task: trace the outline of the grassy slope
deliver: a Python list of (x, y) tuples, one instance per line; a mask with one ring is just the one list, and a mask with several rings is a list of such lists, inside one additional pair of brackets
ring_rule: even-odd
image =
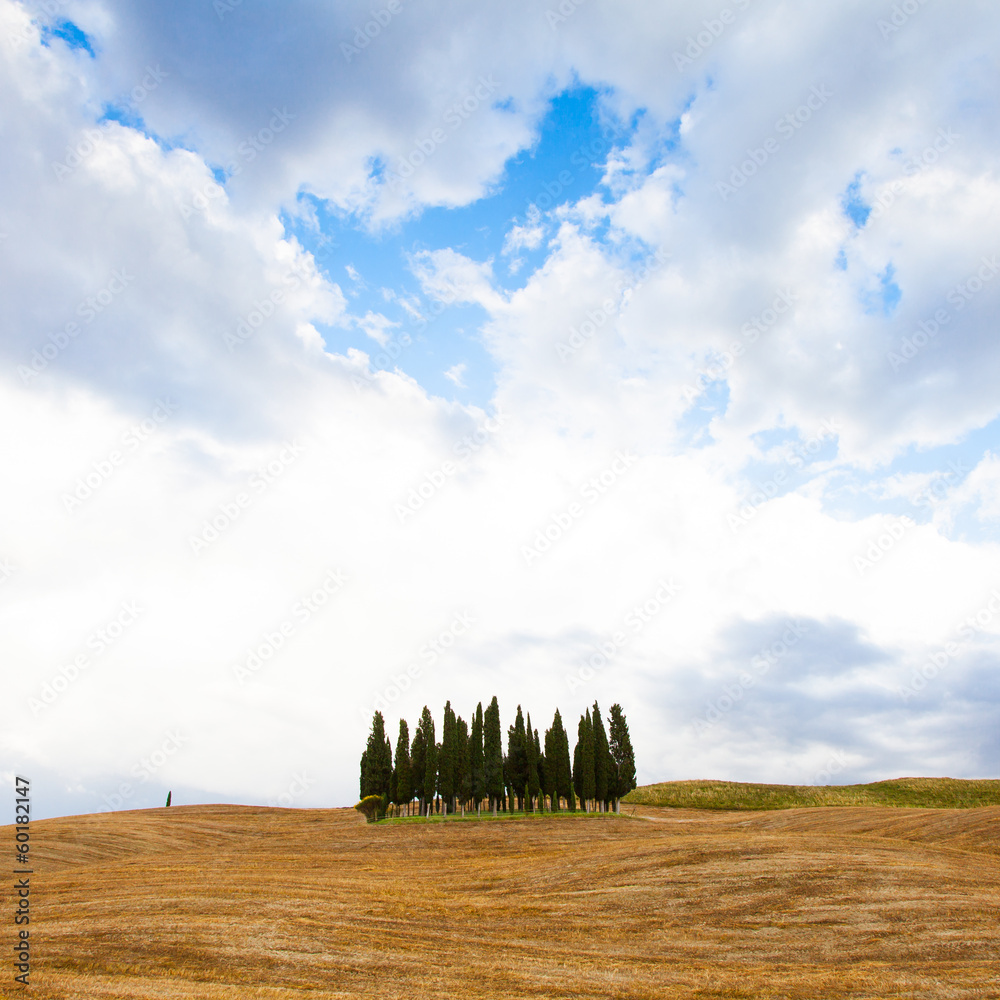
[(966, 780), (946, 778), (920, 778), (908, 777), (866, 784), (837, 786), (802, 786), (702, 780), (666, 782), (642, 786), (631, 793), (623, 802), (650, 806), (684, 808), (735, 810), (765, 810), (823, 806), (882, 806), (920, 808), (965, 808), (1000, 805), (1000, 779)]

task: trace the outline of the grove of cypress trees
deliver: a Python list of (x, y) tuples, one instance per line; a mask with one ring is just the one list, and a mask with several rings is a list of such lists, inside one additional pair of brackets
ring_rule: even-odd
[(494, 815), (503, 796), (504, 778), (502, 740), (498, 702), (495, 695), (484, 715), (484, 760), (485, 794), (489, 797)]
[(594, 739), (595, 797), (599, 810), (606, 811), (610, 796), (609, 791), (609, 781), (610, 759), (607, 737), (597, 700), (593, 704), (592, 724)]
[(483, 709), (480, 701), (473, 717), (469, 746), (471, 788), (470, 793), (478, 814), (482, 800), (487, 794), (485, 780), (483, 742)]
[(636, 775), (634, 754), (630, 738), (627, 722), (620, 705), (613, 704), (610, 711), (610, 729), (609, 752), (612, 763), (612, 790), (615, 812), (620, 810), (619, 800), (636, 787)]

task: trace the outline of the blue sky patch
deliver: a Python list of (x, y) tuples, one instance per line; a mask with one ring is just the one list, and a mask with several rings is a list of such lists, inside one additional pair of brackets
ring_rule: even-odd
[(61, 39), (70, 49), (86, 51), (92, 58), (96, 58), (96, 54), (90, 39), (88, 35), (74, 23), (68, 20), (62, 20), (51, 26), (44, 26), (41, 31), (41, 44), (48, 46), (53, 38)]

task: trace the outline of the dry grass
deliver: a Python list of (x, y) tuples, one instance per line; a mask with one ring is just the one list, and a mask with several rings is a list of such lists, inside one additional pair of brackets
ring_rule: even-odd
[[(161, 809), (34, 822), (33, 998), (266, 998), (363, 996), (385, 998), (676, 998), (1000, 997), (1000, 807), (959, 810), (856, 808), (740, 813), (637, 808), (636, 818), (367, 825), (355, 810), (304, 811), (220, 806)], [(7, 962), (0, 991), (12, 991)]]

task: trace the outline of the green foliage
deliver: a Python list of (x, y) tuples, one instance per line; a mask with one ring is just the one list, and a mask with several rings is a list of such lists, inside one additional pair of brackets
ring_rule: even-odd
[(498, 805), (504, 794), (504, 775), (502, 741), (499, 710), (497, 698), (494, 696), (484, 715), (484, 754), (485, 792), (494, 808)]
[(537, 733), (532, 729), (530, 713), (528, 712), (525, 736), (526, 766), (525, 802), (524, 807), (526, 811), (534, 811), (534, 802), (539, 796), (540, 791), (539, 768), (539, 759)]
[(438, 786), (445, 810), (451, 809), (456, 791), (455, 785), (456, 753), (455, 739), (456, 735), (456, 719), (449, 700), (444, 707), (441, 748), (438, 763)]
[(609, 780), (609, 791), (612, 799), (617, 801), (636, 788), (636, 776), (634, 755), (627, 723), (620, 704), (613, 704), (610, 711), (610, 726), (609, 749), (611, 768)]
[(519, 807), (523, 808), (525, 793), (528, 777), (528, 766), (527, 743), (524, 718), (520, 704), (517, 709), (515, 724), (508, 729), (508, 767), (507, 784), (512, 794), (519, 802)]
[(391, 745), (385, 734), (384, 719), (381, 712), (376, 712), (373, 718), (372, 730), (368, 738), (367, 746), (361, 758), (360, 790), (362, 799), (370, 795), (388, 794), (392, 775), (392, 756)]
[(168, 791), (168, 795), (166, 799), (165, 807), (170, 807), (172, 798), (172, 791)]
[(593, 707), (592, 723), (594, 750), (595, 789), (595, 798), (597, 802), (604, 804), (605, 808), (609, 800), (609, 782), (610, 758), (608, 741), (598, 703), (595, 699)]
[(405, 719), (401, 719), (396, 745), (394, 774), (395, 786), (392, 798), (394, 803), (401, 806), (409, 804), (412, 800), (414, 795), (412, 764), (410, 754), (410, 745), (408, 725)]
[(589, 809), (588, 803), (592, 802), (595, 798), (596, 789), (594, 731), (589, 708), (579, 721), (577, 751), (574, 764), (574, 783), (577, 794), (585, 809)]
[(478, 803), (488, 795), (486, 785), (484, 763), (483, 736), (483, 711), (481, 701), (477, 706), (473, 719), (469, 743), (469, 763), (471, 786), (470, 794), (473, 801)]
[(1000, 779), (968, 780), (941, 778), (901, 778), (867, 784), (835, 786), (797, 786), (703, 780), (660, 783), (637, 788), (624, 799), (626, 803), (659, 806), (727, 810), (762, 810), (828, 806), (880, 806), (922, 808), (970, 808), (1000, 804)]
[(460, 715), (456, 720), (455, 739), (456, 754), (455, 759), (456, 768), (455, 773), (456, 796), (459, 803), (467, 803), (471, 797), (472, 781), (471, 774), (470, 739), (468, 725)]
[(414, 797), (423, 803), (425, 798), (424, 793), (424, 779), (426, 767), (426, 738), (423, 728), (423, 716), (416, 728), (411, 748), (411, 768)]
[(423, 803), (424, 807), (433, 800), (437, 791), (438, 755), (438, 747), (435, 741), (435, 723), (428, 707), (424, 706), (421, 717), (421, 723), (426, 743), (423, 785)]

